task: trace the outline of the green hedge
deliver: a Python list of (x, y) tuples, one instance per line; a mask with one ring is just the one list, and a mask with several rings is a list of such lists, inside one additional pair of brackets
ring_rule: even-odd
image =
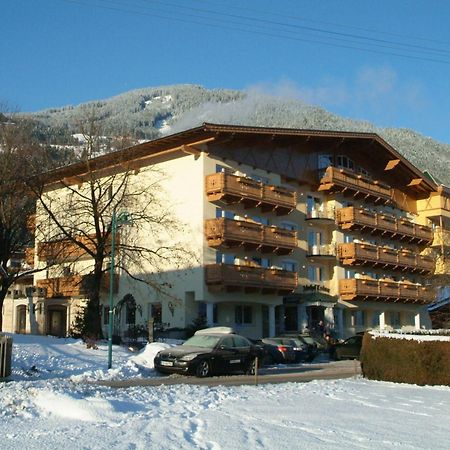
[(422, 341), (383, 337), (376, 337), (367, 332), (364, 337), (361, 355), (361, 361), (363, 376), (369, 379), (424, 385), (450, 385), (450, 341)]

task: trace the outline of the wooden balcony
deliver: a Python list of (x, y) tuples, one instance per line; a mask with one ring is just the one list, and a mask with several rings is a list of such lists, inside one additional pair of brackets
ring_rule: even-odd
[(297, 272), (290, 272), (277, 269), (266, 269), (259, 267), (219, 264), (213, 264), (205, 266), (205, 281), (210, 291), (257, 293), (282, 295), (291, 293), (297, 288), (298, 282)]
[(324, 175), (320, 181), (319, 191), (326, 191), (332, 193), (340, 193), (344, 195), (348, 195), (354, 198), (358, 198), (378, 204), (386, 204), (391, 202), (393, 194), (392, 189), (387, 185), (383, 183), (366, 177), (346, 169), (329, 166), (326, 170)]
[[(50, 278), (37, 281), (37, 287), (46, 290), (46, 298), (63, 297), (75, 297), (88, 295), (92, 282), (92, 275), (71, 275), (73, 276)], [(101, 291), (109, 291), (109, 283), (110, 277), (108, 273), (104, 273), (102, 278)], [(114, 293), (118, 293), (119, 277), (116, 273), (114, 280)]]
[(435, 295), (434, 291), (431, 287), (418, 285), (409, 283), (397, 282), (386, 280), (358, 279), (343, 279), (339, 281), (339, 292), (342, 299), (347, 301), (354, 300), (382, 301), (389, 302), (411, 303), (428, 304), (433, 302)]
[(386, 237), (407, 242), (422, 244), (429, 244), (433, 239), (433, 233), (431, 228), (423, 225), (415, 224), (405, 219), (398, 219), (390, 215), (377, 213), (362, 208), (352, 207), (337, 209), (336, 216), (337, 224), (343, 229), (357, 230), (366, 231), (374, 235), (378, 234)]
[(34, 267), (35, 248), (33, 247), (28, 247), (26, 248), (25, 249), (25, 263), (29, 266)]
[(213, 248), (236, 248), (241, 247), (247, 250), (256, 250), (265, 253), (269, 252), (281, 255), (290, 254), (297, 245), (297, 235), (296, 231), (287, 230), (273, 226), (266, 226), (251, 221), (235, 220), (223, 218), (211, 219), (205, 221), (205, 235), (209, 246)]
[[(50, 261), (55, 264), (80, 260), (86, 258), (88, 259), (92, 257), (82, 248), (73, 242), (67, 239), (55, 240), (57, 241), (42, 242), (38, 243), (37, 252), (39, 260), (44, 261)], [(77, 241), (86, 246), (90, 251), (95, 252), (95, 247), (96, 243), (95, 236), (76, 236)], [(119, 233), (116, 236), (116, 247), (120, 241)], [(110, 251), (109, 246), (107, 244), (106, 253)], [(107, 242), (110, 243), (110, 238)]]
[(346, 265), (359, 265), (384, 268), (395, 270), (407, 271), (419, 273), (430, 273), (434, 272), (435, 266), (434, 260), (431, 256), (419, 255), (403, 249), (399, 250), (369, 244), (352, 242), (354, 243), (349, 243), (339, 244), (338, 249), (338, 254), (341, 264)]
[(223, 172), (206, 176), (205, 189), (208, 200), (212, 202), (217, 202), (225, 204), (241, 204), (246, 208), (253, 208), (258, 207), (266, 212), (271, 211), (278, 215), (286, 215), (296, 208), (297, 201), (296, 196), (296, 192), (279, 186), (267, 185), (244, 176), (239, 176)]

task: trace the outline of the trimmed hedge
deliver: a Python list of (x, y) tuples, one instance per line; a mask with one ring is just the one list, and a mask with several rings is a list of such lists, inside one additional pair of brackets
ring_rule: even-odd
[(450, 385), (450, 341), (422, 341), (373, 336), (369, 333), (365, 333), (361, 353), (361, 364), (363, 376), (369, 379), (423, 385)]

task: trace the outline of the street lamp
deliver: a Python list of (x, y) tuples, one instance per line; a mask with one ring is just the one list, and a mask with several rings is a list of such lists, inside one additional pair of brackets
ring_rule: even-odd
[(110, 269), (109, 292), (109, 309), (108, 344), (108, 369), (111, 369), (112, 365), (112, 346), (113, 324), (113, 310), (114, 306), (113, 302), (114, 280), (114, 271), (115, 245), (117, 228), (121, 225), (130, 225), (132, 222), (132, 218), (130, 213), (124, 211), (116, 215), (116, 211), (114, 210), (112, 215), (111, 226), (111, 254)]

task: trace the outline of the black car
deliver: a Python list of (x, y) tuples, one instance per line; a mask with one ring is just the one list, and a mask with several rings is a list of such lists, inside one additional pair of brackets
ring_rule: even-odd
[(363, 335), (355, 335), (345, 340), (344, 342), (337, 344), (330, 348), (330, 359), (338, 360), (345, 359), (359, 359), (362, 345)]
[(284, 344), (275, 338), (265, 338), (256, 342), (263, 347), (265, 353), (264, 357), (263, 362), (268, 365), (275, 364), (286, 364), (295, 362), (295, 352), (292, 344)]
[(157, 354), (154, 360), (154, 368), (161, 373), (175, 373), (196, 375), (198, 377), (206, 377), (215, 374), (221, 374), (237, 372), (255, 373), (256, 357), (262, 358), (263, 354), (262, 348), (254, 345), (245, 337), (232, 333), (220, 333), (203, 330), (186, 341), (181, 345), (161, 351)]
[[(278, 345), (278, 349), (287, 349), (284, 351), (285, 357), (285, 362), (297, 362), (295, 363), (306, 361), (308, 358), (308, 348), (307, 344), (303, 342), (299, 339), (294, 337), (274, 337), (269, 339)], [(285, 356), (290, 355), (287, 357)]]

